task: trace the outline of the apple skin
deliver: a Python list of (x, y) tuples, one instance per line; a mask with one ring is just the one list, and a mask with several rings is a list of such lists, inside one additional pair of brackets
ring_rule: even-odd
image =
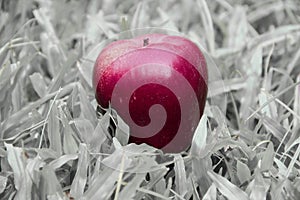
[(185, 150), (190, 146), (194, 132), (198, 124), (203, 113), (208, 89), (207, 84), (208, 80), (206, 62), (202, 53), (196, 45), (188, 39), (177, 36), (171, 36), (163, 34), (147, 34), (132, 39), (116, 41), (105, 47), (100, 53), (95, 63), (93, 75), (93, 84), (95, 91), (95, 96), (97, 101), (103, 108), (107, 108), (110, 104), (130, 127), (130, 135), (129, 142), (133, 142), (138, 144), (145, 143), (160, 149), (167, 153), (177, 153)]

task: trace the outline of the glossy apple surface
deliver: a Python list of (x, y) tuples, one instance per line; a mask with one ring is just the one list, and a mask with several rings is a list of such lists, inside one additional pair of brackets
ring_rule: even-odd
[(126, 40), (120, 40), (112, 43), (105, 47), (99, 55), (94, 66), (93, 79), (93, 83), (95, 90), (95, 96), (98, 102), (102, 107), (107, 108), (110, 104), (130, 127), (130, 141), (138, 144), (145, 143), (161, 149), (165, 152), (174, 153), (180, 152), (185, 150), (190, 146), (194, 132), (203, 113), (207, 92), (207, 71), (205, 58), (197, 46), (189, 40), (183, 37), (160, 34), (149, 34)]

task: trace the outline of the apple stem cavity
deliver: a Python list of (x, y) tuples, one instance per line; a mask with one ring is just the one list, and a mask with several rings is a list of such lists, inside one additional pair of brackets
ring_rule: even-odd
[(149, 45), (149, 38), (145, 38), (143, 41), (143, 45), (144, 47), (148, 45)]

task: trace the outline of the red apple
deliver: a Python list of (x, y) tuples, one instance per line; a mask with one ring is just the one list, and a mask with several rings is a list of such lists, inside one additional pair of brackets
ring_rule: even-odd
[(197, 46), (189, 40), (183, 37), (160, 34), (149, 34), (126, 40), (120, 40), (112, 43), (105, 47), (99, 55), (94, 66), (93, 79), (96, 99), (101, 106), (105, 108), (110, 104), (130, 127), (130, 136), (129, 141), (139, 144), (145, 143), (161, 149), (165, 152), (176, 153), (186, 150), (190, 145), (195, 130), (203, 113), (207, 92), (207, 71), (205, 58)]

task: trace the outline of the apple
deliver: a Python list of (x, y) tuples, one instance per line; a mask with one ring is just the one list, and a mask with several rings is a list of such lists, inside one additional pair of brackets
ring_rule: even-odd
[(204, 55), (194, 43), (184, 37), (161, 34), (146, 34), (132, 39), (120, 40), (113, 42), (104, 48), (100, 53), (94, 65), (93, 78), (93, 84), (95, 91), (95, 96), (97, 101), (104, 109), (110, 105), (130, 127), (130, 135), (129, 142), (133, 142), (138, 144), (145, 143), (162, 150), (167, 153), (177, 153), (188, 149), (191, 144), (194, 132), (198, 124), (203, 113), (208, 89), (207, 85), (208, 81), (206, 62)]

